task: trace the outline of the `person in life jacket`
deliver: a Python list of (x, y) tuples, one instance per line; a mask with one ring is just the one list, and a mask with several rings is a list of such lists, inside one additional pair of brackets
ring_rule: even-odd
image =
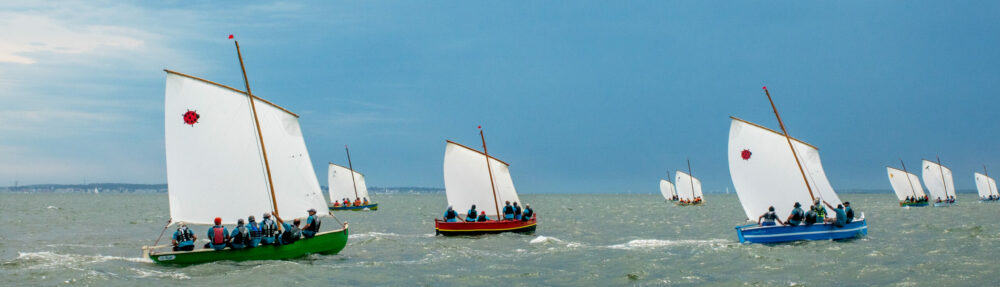
[(349, 207), (351, 206), (350, 201), (346, 198), (344, 198), (343, 201), (345, 207)]
[(467, 210), (465, 221), (468, 222), (475, 222), (478, 214), (476, 209), (476, 205), (474, 203), (468, 211)]
[(799, 225), (804, 218), (805, 217), (804, 213), (801, 208), (801, 204), (799, 202), (795, 202), (793, 206), (794, 207), (790, 215), (786, 218), (785, 225), (795, 226)]
[(805, 218), (803, 223), (805, 226), (809, 226), (814, 224), (818, 222), (819, 220), (815, 210), (816, 210), (816, 206), (812, 205), (809, 210), (805, 213)]
[(248, 229), (245, 225), (245, 220), (241, 218), (237, 220), (237, 225), (231, 234), (231, 238), (230, 247), (233, 249), (244, 249), (250, 241), (250, 233)]
[(816, 207), (816, 212), (818, 220), (818, 221), (825, 222), (825, 218), (827, 217), (827, 211), (825, 207), (823, 207), (820, 203), (820, 199), (815, 199), (814, 204)]
[(306, 225), (303, 227), (302, 234), (304, 238), (311, 238), (315, 236), (319, 232), (321, 224), (321, 220), (319, 218), (316, 214), (317, 210), (313, 209), (308, 210), (309, 215), (306, 221)]
[(212, 248), (216, 250), (223, 250), (227, 245), (230, 239), (230, 235), (228, 229), (222, 225), (222, 220), (217, 216), (214, 220), (215, 226), (208, 229), (207, 236), (210, 242), (206, 244), (206, 248)]
[(262, 230), (259, 224), (255, 221), (255, 217), (251, 215), (248, 218), (247, 228), (250, 234), (250, 240), (247, 244), (247, 248), (253, 248), (259, 245), (263, 234)]
[(288, 245), (293, 243), (300, 239), (302, 233), (299, 227), (301, 221), (297, 217), (293, 222), (294, 224), (283, 223), (284, 231), (280, 236), (279, 240), (281, 245)]
[(177, 230), (173, 235), (172, 243), (173, 245), (173, 251), (192, 251), (194, 248), (194, 243), (197, 239), (193, 231), (190, 230), (186, 225), (182, 223)]
[(517, 202), (513, 202), (513, 207), (514, 211), (513, 216), (514, 214), (514, 220), (521, 220), (522, 214), (522, 209), (518, 204)]
[(368, 199), (366, 198), (368, 197), (363, 197), (363, 201), (362, 204), (364, 205), (368, 205), (370, 203)]
[(354, 202), (354, 206), (361, 206), (362, 202), (360, 198), (356, 198), (356, 200)]
[(853, 208), (852, 209), (849, 202), (844, 202), (843, 204), (844, 206), (846, 217), (845, 219), (848, 224), (852, 222), (853, 222), (855, 214)]
[(334, 201), (334, 207), (340, 207), (341, 205), (340, 201)]
[(521, 218), (522, 221), (528, 221), (532, 218), (533, 214), (533, 210), (530, 206), (530, 204), (526, 204), (522, 215)]
[(481, 211), (481, 212), (477, 219), (477, 222), (486, 222), (490, 220), (490, 218), (486, 215), (485, 211)]
[(457, 219), (458, 215), (456, 211), (454, 211), (452, 206), (448, 206), (448, 207), (443, 216), (445, 222), (457, 222)]
[(831, 222), (837, 227), (842, 227), (846, 225), (846, 213), (844, 209), (843, 205), (838, 204), (836, 208), (834, 207), (824, 200), (823, 203), (829, 207), (833, 210), (835, 214), (835, 218), (828, 218), (824, 220), (827, 222)]
[(510, 202), (511, 201), (506, 201), (503, 210), (503, 219), (506, 220), (513, 220), (514, 216), (513, 217), (514, 211), (514, 210)]
[(270, 213), (263, 213), (263, 219), (261, 223), (261, 237), (260, 244), (265, 245), (271, 245), (276, 243), (276, 239), (279, 231), (278, 226), (272, 218)]
[(758, 217), (758, 224), (762, 226), (774, 226), (776, 220), (778, 224), (783, 224), (776, 214), (775, 215), (774, 207), (770, 205), (768, 212)]

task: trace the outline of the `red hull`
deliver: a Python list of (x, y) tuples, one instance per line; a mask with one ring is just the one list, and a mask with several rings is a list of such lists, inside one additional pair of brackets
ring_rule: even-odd
[(448, 236), (451, 235), (465, 235), (490, 234), (507, 232), (526, 233), (530, 233), (535, 231), (537, 222), (537, 216), (534, 216), (531, 220), (527, 221), (513, 220), (478, 222), (445, 222), (440, 219), (435, 219), (435, 226), (437, 234)]

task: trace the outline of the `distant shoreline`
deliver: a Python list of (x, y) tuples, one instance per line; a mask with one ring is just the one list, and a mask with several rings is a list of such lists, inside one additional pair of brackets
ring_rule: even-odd
[[(37, 184), (29, 185), (0, 187), (0, 193), (166, 193), (168, 189), (167, 184), (141, 184), (119, 183), (94, 183), (90, 184)], [(370, 194), (424, 194), (443, 193), (445, 188), (429, 187), (369, 187)], [(892, 194), (892, 190), (888, 189), (841, 189), (836, 192), (843, 194)], [(660, 194), (652, 190), (651, 192), (633, 192), (599, 193), (600, 194)], [(978, 193), (973, 189), (967, 190), (957, 190), (957, 194)], [(708, 194), (727, 194), (723, 192), (704, 192)], [(320, 186), (325, 193), (329, 189), (325, 186)], [(544, 193), (548, 194), (564, 194), (562, 193)]]

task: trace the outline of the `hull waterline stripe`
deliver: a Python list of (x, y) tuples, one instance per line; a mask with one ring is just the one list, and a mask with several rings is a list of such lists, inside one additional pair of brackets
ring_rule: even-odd
[(744, 234), (743, 236), (746, 238), (762, 238), (775, 237), (790, 236), (803, 235), (814, 234), (833, 233), (837, 233), (857, 231), (868, 228), (867, 225), (859, 227), (850, 229), (844, 229), (821, 231), (798, 232), (792, 233), (773, 234), (761, 235), (750, 235)]

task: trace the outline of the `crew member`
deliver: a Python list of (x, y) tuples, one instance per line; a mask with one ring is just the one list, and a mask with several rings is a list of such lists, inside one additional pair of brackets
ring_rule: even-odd
[(285, 221), (282, 225), (285, 231), (279, 237), (280, 245), (286, 245), (291, 244), (295, 242), (300, 239), (302, 233), (299, 227), (301, 221), (297, 217), (293, 222), (295, 224), (289, 224)]
[(222, 221), (220, 217), (216, 217), (214, 220), (215, 225), (208, 230), (207, 235), (210, 242), (206, 244), (206, 248), (210, 247), (218, 251), (224, 249), (227, 245), (230, 239), (230, 235), (227, 228), (222, 225)]
[(831, 219), (826, 219), (825, 221), (831, 222), (837, 227), (843, 227), (846, 223), (846, 213), (844, 209), (843, 205), (837, 204), (839, 205), (835, 208), (824, 200), (823, 203), (832, 209), (835, 213), (835, 218)]
[(517, 202), (513, 202), (514, 214), (513, 212), (514, 218), (512, 219), (517, 220), (521, 220), (522, 214), (522, 209), (518, 204)]
[(265, 245), (271, 245), (276, 243), (276, 238), (279, 231), (278, 226), (272, 218), (270, 213), (263, 213), (263, 219), (261, 223), (261, 229), (262, 235), (261, 239), (260, 244)]
[(477, 219), (477, 222), (486, 222), (490, 220), (488, 216), (486, 215), (485, 211), (481, 211), (481, 212)]
[(506, 220), (513, 220), (514, 216), (513, 217), (514, 210), (512, 206), (511, 205), (510, 201), (506, 201), (503, 210), (503, 219)]
[(448, 206), (448, 208), (444, 214), (443, 217), (446, 223), (447, 222), (457, 222), (457, 217), (458, 215), (456, 211), (454, 211), (452, 206)]
[(248, 229), (246, 228), (244, 219), (240, 218), (237, 223), (237, 225), (234, 229), (231, 235), (232, 239), (229, 246), (233, 249), (241, 249), (245, 248), (250, 241), (250, 234)]
[(852, 209), (849, 202), (844, 202), (843, 204), (844, 206), (846, 217), (845, 219), (847, 224), (852, 223), (855, 215), (853, 208)]
[(182, 222), (179, 227), (173, 235), (172, 243), (173, 245), (173, 251), (192, 251), (194, 248), (194, 243), (197, 239), (193, 231), (192, 231)]
[(758, 224), (762, 226), (774, 226), (776, 220), (778, 224), (783, 224), (775, 213), (774, 210), (775, 210), (773, 206), (769, 206), (768, 212), (758, 217)]
[(521, 218), (522, 221), (528, 221), (532, 218), (533, 214), (533, 210), (530, 206), (530, 204), (526, 204), (522, 215)]
[(306, 222), (306, 225), (303, 227), (302, 234), (304, 238), (311, 238), (315, 236), (320, 230), (321, 222), (319, 218), (316, 214), (317, 211), (314, 209), (309, 209), (308, 211), (309, 215)]
[(804, 214), (801, 208), (801, 204), (799, 202), (795, 202), (793, 206), (794, 207), (792, 211), (785, 221), (786, 225), (796, 226), (799, 225), (804, 218)]
[(262, 237), (262, 230), (259, 224), (255, 221), (255, 217), (251, 215), (248, 217), (248, 221), (247, 228), (250, 234), (250, 240), (247, 244), (247, 248), (253, 248), (259, 245)]
[(468, 211), (467, 210), (465, 221), (468, 222), (475, 222), (477, 217), (477, 213), (476, 206), (474, 203)]
[(803, 224), (806, 226), (810, 226), (814, 224), (819, 221), (816, 212), (816, 206), (812, 205), (809, 210), (805, 213), (805, 219)]
[(825, 218), (827, 217), (827, 209), (820, 204), (820, 199), (816, 199), (814, 202), (815, 207), (816, 205), (816, 210), (817, 218), (819, 222), (825, 222)]

